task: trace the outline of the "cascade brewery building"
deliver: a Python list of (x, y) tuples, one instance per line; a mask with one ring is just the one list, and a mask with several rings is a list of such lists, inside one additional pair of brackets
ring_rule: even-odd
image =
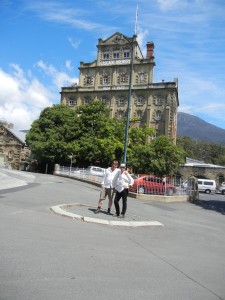
[(141, 127), (146, 124), (148, 127), (155, 128), (158, 135), (164, 135), (172, 137), (176, 142), (177, 110), (179, 104), (178, 93), (178, 81), (165, 82), (153, 83), (153, 72), (155, 64), (154, 55), (154, 42), (147, 42), (147, 53), (145, 59), (137, 41), (137, 36), (129, 37), (123, 36), (121, 33), (117, 32), (105, 40), (99, 39), (97, 47), (98, 49), (97, 60), (88, 63), (80, 62), (80, 66), (79, 83), (68, 87), (62, 87), (61, 92), (61, 103), (73, 108), (77, 106), (87, 104), (93, 100), (97, 100), (104, 101), (110, 109), (110, 117), (115, 117), (120, 120), (126, 117), (129, 95), (130, 90), (130, 119), (135, 121), (133, 123), (137, 127)]

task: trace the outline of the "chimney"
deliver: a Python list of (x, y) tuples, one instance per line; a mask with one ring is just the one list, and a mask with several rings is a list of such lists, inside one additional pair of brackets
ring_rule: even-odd
[(146, 57), (148, 59), (152, 59), (150, 58), (154, 57), (154, 43), (152, 42), (147, 42), (147, 46), (146, 44), (147, 48), (147, 52)]

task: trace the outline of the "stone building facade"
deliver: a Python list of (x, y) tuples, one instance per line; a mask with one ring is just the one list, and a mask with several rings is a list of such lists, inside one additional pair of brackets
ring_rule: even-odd
[(178, 177), (181, 177), (183, 181), (184, 181), (190, 177), (190, 176), (194, 176), (198, 178), (206, 179), (215, 180), (218, 186), (223, 182), (225, 181), (225, 167), (217, 165), (204, 163), (203, 161), (200, 161), (189, 158), (186, 158), (186, 163), (182, 165), (180, 165)]
[(154, 42), (148, 42), (147, 45), (146, 57), (144, 57), (137, 40), (137, 36), (127, 37), (118, 32), (105, 40), (99, 39), (97, 47), (97, 60), (88, 63), (80, 62), (79, 73), (79, 83), (68, 87), (61, 87), (61, 103), (66, 105), (72, 109), (78, 106), (87, 104), (92, 100), (97, 100), (104, 101), (110, 109), (110, 117), (115, 117), (120, 120), (127, 116), (129, 92), (130, 90), (130, 117), (136, 127), (141, 127), (145, 124), (151, 128), (155, 128), (158, 136), (162, 134), (171, 137), (176, 141), (177, 120), (177, 109), (179, 105), (178, 92), (178, 81), (165, 82), (153, 83), (153, 72), (155, 64), (154, 55)]
[(13, 169), (17, 169), (24, 170), (27, 163), (27, 159), (28, 161), (30, 156), (30, 151), (28, 147), (26, 147), (25, 140), (25, 133), (13, 130), (12, 125), (13, 124), (4, 123), (0, 123), (0, 164), (10, 165)]

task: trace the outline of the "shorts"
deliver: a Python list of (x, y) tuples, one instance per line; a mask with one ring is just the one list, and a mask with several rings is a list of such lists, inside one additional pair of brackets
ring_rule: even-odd
[(101, 200), (105, 200), (108, 195), (109, 200), (110, 199), (114, 198), (113, 197), (114, 189), (112, 188), (104, 188), (104, 186), (101, 190), (100, 194), (100, 198)]

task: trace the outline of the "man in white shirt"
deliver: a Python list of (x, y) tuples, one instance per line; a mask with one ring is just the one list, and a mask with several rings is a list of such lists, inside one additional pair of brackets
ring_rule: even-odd
[(100, 194), (100, 198), (98, 202), (98, 206), (96, 210), (95, 209), (95, 214), (99, 213), (103, 202), (106, 199), (107, 195), (109, 200), (108, 204), (108, 207), (107, 214), (110, 215), (111, 205), (112, 207), (113, 189), (112, 182), (115, 176), (119, 170), (117, 167), (118, 167), (118, 161), (114, 160), (111, 165), (106, 171), (103, 178), (102, 183), (101, 182), (102, 188)]
[[(114, 201), (116, 212), (117, 213), (113, 216), (116, 216), (124, 219), (127, 208), (127, 199), (129, 186), (132, 186), (134, 182), (133, 178), (130, 175), (126, 169), (125, 163), (120, 165), (120, 170), (115, 176), (112, 183), (114, 188), (116, 189), (116, 195)], [(122, 196), (122, 207), (121, 216), (120, 213), (120, 209), (119, 202), (121, 198)]]

